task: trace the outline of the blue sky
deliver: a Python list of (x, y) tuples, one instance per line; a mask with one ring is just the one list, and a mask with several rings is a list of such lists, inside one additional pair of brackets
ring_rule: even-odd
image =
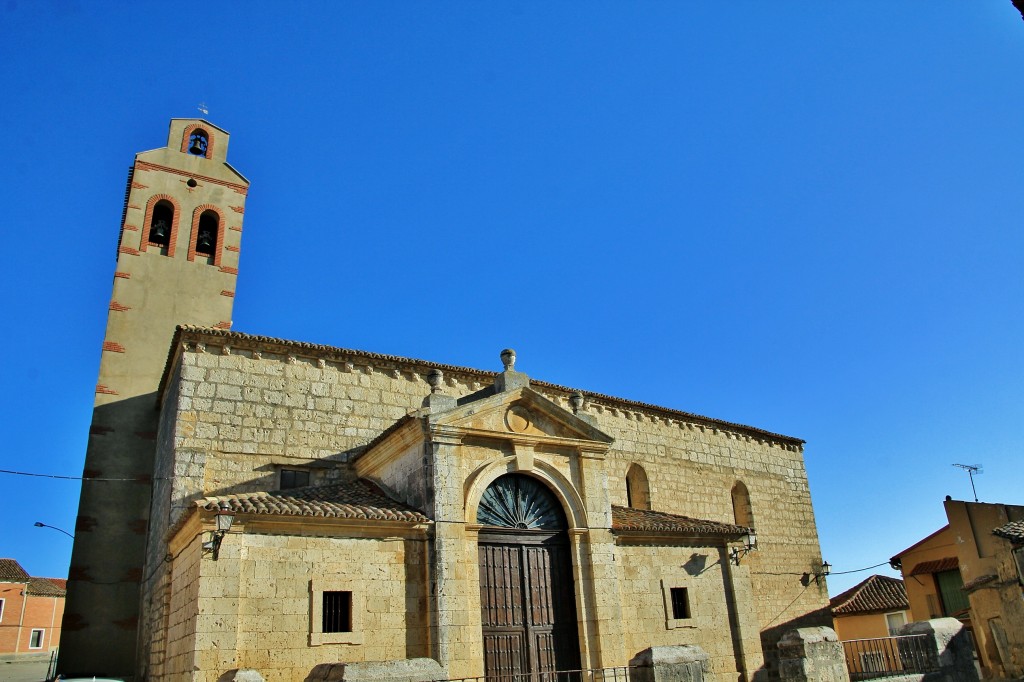
[[(9, 257), (0, 274), (8, 362), (0, 395), (0, 468), (72, 476), (81, 472), (112, 274), (126, 172), (134, 153), (165, 144), (168, 118), (194, 116), (205, 101), (210, 120), (232, 133), (229, 161), (252, 181), (234, 319), (236, 330), (492, 369), (506, 345), (518, 349), (518, 368), (539, 379), (694, 412), (803, 438), (823, 555), (839, 572), (876, 564), (943, 525), (943, 496), (971, 499), (970, 480), (952, 463), (985, 464), (977, 483), (980, 499), (1022, 504), (1023, 214), (1024, 23), (1008, 0), (826, 3), (690, 2), (207, 3), (200, 8), (151, 3), (7, 2), (0, 8), (0, 119), (9, 153), (0, 169), (6, 202), (0, 244)], [(74, 529), (78, 483), (0, 474), (0, 556), (16, 557), (33, 575), (66, 576), (71, 541), (34, 521)], [(833, 595), (871, 573), (831, 577)]]

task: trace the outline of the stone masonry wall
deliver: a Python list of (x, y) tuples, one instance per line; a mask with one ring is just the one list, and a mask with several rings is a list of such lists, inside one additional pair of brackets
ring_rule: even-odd
[[(630, 624), (625, 630), (627, 656), (632, 657), (650, 646), (697, 645), (708, 653), (711, 670), (718, 679), (736, 679), (737, 668), (731, 638), (721, 636), (731, 630), (719, 556), (715, 548), (696, 546), (660, 546), (652, 545), (620, 546), (616, 555), (622, 563), (620, 583), (623, 621)], [(687, 588), (691, 618), (672, 622), (671, 603), (666, 604), (665, 593), (672, 587)]]
[[(425, 380), (431, 364), (336, 351), (323, 360), (295, 345), (264, 346), (228, 335), (221, 339), (207, 335), (182, 353), (178, 419), (182, 426), (174, 444), (177, 452), (209, 452), (200, 474), (205, 495), (274, 488), (276, 471), (281, 465), (309, 467), (314, 485), (343, 474), (343, 464), (397, 420), (419, 407), (430, 389)], [(657, 510), (732, 523), (731, 489), (738, 480), (748, 486), (761, 548), (743, 557), (753, 587), (751, 595), (761, 630), (789, 629), (787, 625), (828, 605), (825, 584), (802, 585), (801, 576), (810, 571), (820, 552), (801, 449), (791, 441), (693, 418), (590, 396), (584, 411), (596, 419), (598, 427), (616, 439), (607, 457), (609, 493), (613, 503), (625, 504), (625, 472), (631, 463), (643, 465), (650, 482), (652, 506)], [(444, 393), (460, 397), (479, 391), (492, 382), (493, 374), (445, 368)], [(536, 389), (569, 410), (568, 390), (534, 385)]]
[[(258, 669), (268, 682), (303, 679), (317, 663), (391, 660), (428, 656), (425, 577), (425, 542), (417, 540), (357, 538), (347, 539), (291, 535), (248, 534), (229, 536), (222, 548), (220, 565), (229, 562), (238, 567), (237, 629), (237, 667)], [(310, 646), (311, 618), (311, 599), (319, 599), (323, 587), (352, 591), (354, 611), (360, 608), (354, 628), (362, 643), (341, 643)], [(209, 641), (199, 641), (201, 651), (201, 669), (228, 670), (217, 658), (221, 644), (211, 633)], [(232, 600), (227, 590), (219, 594), (216, 582), (200, 596), (200, 611), (216, 614), (218, 600)], [(218, 675), (211, 673), (208, 682), (214, 682)]]

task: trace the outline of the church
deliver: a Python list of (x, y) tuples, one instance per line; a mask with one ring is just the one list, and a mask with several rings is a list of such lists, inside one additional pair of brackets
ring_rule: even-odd
[(231, 325), (249, 181), (227, 162), (229, 133), (202, 119), (173, 119), (165, 146), (137, 154), (129, 173), (76, 528), (58, 670), (66, 675), (116, 675), (127, 679), (215, 681), (230, 670), (252, 669), (268, 681), (304, 680), (320, 664), (433, 660), (448, 680), (623, 668), (647, 648), (690, 643), (707, 653), (710, 676), (721, 682), (768, 679), (776, 673), (775, 645), (783, 631), (832, 622), (800, 438), (557, 384), (558, 377), (529, 377), (529, 358), (496, 348), (494, 368), (479, 369), (243, 333)]

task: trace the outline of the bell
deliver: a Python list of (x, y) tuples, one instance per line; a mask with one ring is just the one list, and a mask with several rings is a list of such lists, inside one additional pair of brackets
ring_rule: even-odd
[(197, 237), (196, 247), (196, 251), (201, 253), (210, 254), (213, 252), (214, 244), (213, 242), (214, 238), (212, 231), (206, 229), (200, 231)]
[(206, 141), (201, 135), (194, 135), (192, 138), (192, 142), (189, 151), (192, 155), (204, 156), (206, 151)]
[(166, 221), (162, 219), (158, 219), (152, 226), (150, 232), (150, 241), (159, 244), (166, 244), (168, 236), (168, 227)]

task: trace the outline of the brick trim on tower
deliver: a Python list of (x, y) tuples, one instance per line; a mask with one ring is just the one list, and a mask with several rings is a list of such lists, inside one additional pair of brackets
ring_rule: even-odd
[(207, 146), (204, 158), (211, 159), (214, 146), (214, 135), (209, 132), (208, 127), (201, 124), (191, 124), (185, 128), (183, 135), (180, 151), (184, 153), (188, 153), (188, 144), (191, 134), (198, 130), (204, 133), (207, 137)]
[(197, 207), (193, 212), (192, 227), (189, 241), (188, 260), (193, 262), (197, 257), (196, 249), (196, 245), (198, 233), (198, 228), (201, 215), (207, 211), (212, 211), (218, 216), (217, 241), (216, 246), (213, 256), (213, 265), (217, 266), (221, 266), (221, 255), (224, 250), (225, 222), (224, 216), (221, 210), (216, 206), (212, 204), (204, 204)]
[(149, 246), (149, 234), (153, 213), (156, 203), (163, 200), (168, 201), (173, 206), (173, 214), (170, 234), (168, 239), (167, 256), (173, 258), (178, 233), (181, 210), (179, 203), (175, 198), (167, 194), (158, 194), (153, 196), (147, 201), (145, 215), (140, 242), (140, 251), (147, 251)]

